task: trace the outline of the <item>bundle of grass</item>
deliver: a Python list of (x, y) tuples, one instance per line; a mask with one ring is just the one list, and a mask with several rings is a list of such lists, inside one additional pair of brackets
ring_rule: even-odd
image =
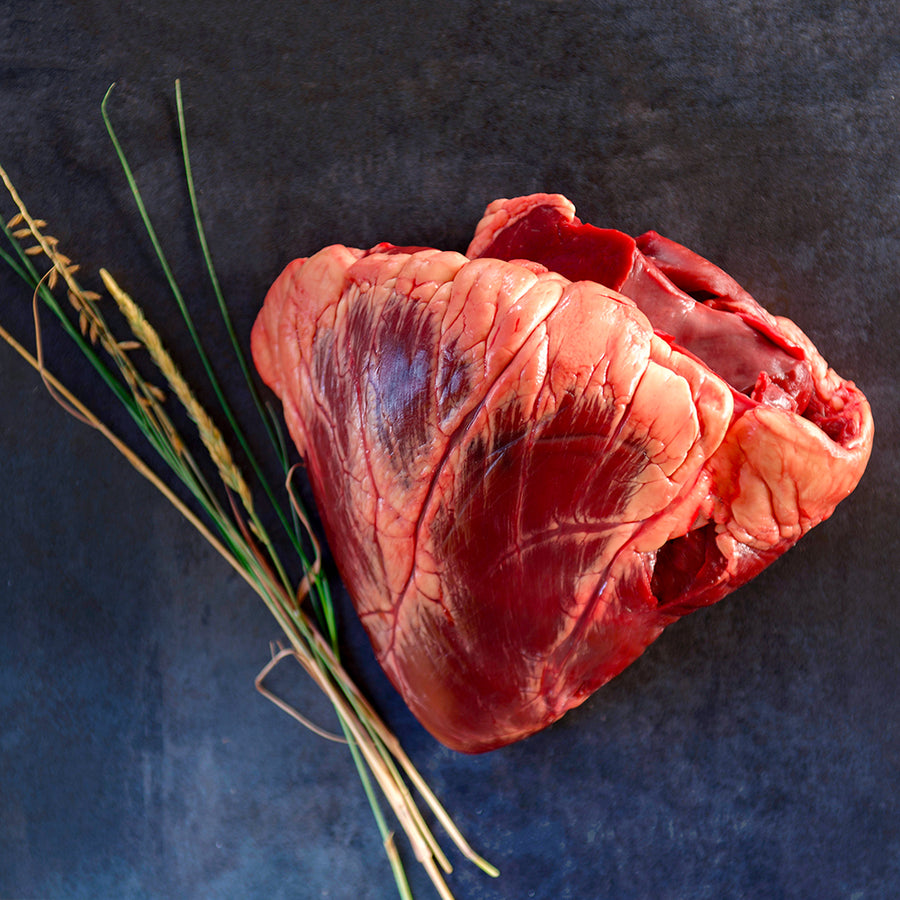
[[(284, 633), (287, 644), (260, 673), (256, 684), (260, 691), (316, 733), (345, 743), (352, 755), (379, 828), (400, 897), (412, 898), (407, 877), (382, 805), (386, 801), (409, 840), (414, 853), (442, 898), (453, 900), (443, 875), (452, 869), (417, 804), (422, 801), (466, 858), (493, 876), (498, 872), (472, 850), (387, 727), (340, 663), (333, 601), (328, 582), (321, 572), (319, 547), (296, 491), (291, 488), (291, 468), (276, 419), (268, 414), (256, 391), (245, 356), (236, 337), (210, 255), (200, 217), (190, 164), (180, 83), (176, 82), (176, 102), (184, 167), (201, 252), (237, 360), (285, 476), (284, 501), (267, 480), (219, 384), (148, 215), (132, 173), (108, 115), (109, 91), (101, 106), (104, 121), (148, 235), (216, 397), (219, 410), (253, 472), (249, 480), (239, 468), (223, 434), (198, 399), (144, 313), (105, 268), (98, 275), (128, 325), (132, 337), (117, 339), (101, 308), (101, 295), (81, 286), (76, 265), (60, 251), (58, 240), (46, 233), (46, 222), (32, 217), (2, 167), (0, 176), (18, 211), (4, 228), (10, 249), (0, 249), (0, 257), (33, 291), (36, 349), (33, 354), (0, 326), (1, 337), (37, 370), (52, 395), (74, 415), (103, 434), (142, 475), (149, 479), (262, 599)], [(50, 310), (129, 415), (179, 487), (178, 491), (48, 371), (42, 353), (39, 308)], [(273, 664), (292, 656), (325, 694), (335, 710), (343, 737), (325, 733), (267, 690), (263, 683)], [(145, 351), (194, 425), (217, 478), (208, 477), (166, 410), (166, 391), (144, 377), (131, 354)], [(300, 566), (299, 584), (293, 583), (255, 505), (262, 494), (289, 540)], [(63, 286), (74, 316), (57, 297)], [(35, 264), (43, 258), (51, 267), (42, 275)]]

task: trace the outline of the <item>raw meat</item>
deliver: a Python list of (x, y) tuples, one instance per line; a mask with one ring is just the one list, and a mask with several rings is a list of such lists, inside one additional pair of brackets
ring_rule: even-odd
[(725, 273), (691, 251), (652, 233), (637, 239), (580, 223), (566, 198), (544, 194), (490, 204), (467, 254), (381, 244), (367, 251), (334, 245), (289, 265), (270, 290), (252, 333), (252, 350), (261, 376), (283, 401), (286, 422), (305, 463), (335, 560), (384, 669), (415, 715), (436, 738), (458, 751), (481, 752), (512, 742), (549, 725), (632, 662), (673, 620), (725, 596), (786, 551), (855, 487), (868, 459), (873, 433), (869, 405), (857, 388), (834, 373), (795, 324), (769, 315)]

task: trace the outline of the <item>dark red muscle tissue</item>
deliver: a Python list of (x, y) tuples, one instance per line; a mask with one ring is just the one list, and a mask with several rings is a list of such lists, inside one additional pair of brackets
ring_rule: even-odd
[(291, 435), (303, 456), (335, 560), (383, 667), (419, 721), (447, 746), (472, 753), (500, 747), (549, 725), (636, 659), (666, 626), (690, 611), (717, 601), (773, 562), (853, 490), (867, 462), (873, 433), (869, 406), (859, 390), (832, 371), (796, 324), (770, 315), (723, 270), (654, 232), (635, 239), (580, 223), (565, 197), (543, 194), (491, 203), (466, 254), (380, 245), (367, 251), (334, 245), (290, 264), (271, 289), (253, 330), (252, 351), (263, 380), (280, 396)]

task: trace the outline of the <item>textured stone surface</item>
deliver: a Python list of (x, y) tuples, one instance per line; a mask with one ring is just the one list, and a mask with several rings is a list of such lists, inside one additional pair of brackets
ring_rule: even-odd
[[(182, 360), (188, 351), (99, 119), (99, 100), (115, 80), (111, 109), (161, 236), (214, 354), (224, 344), (196, 255), (174, 129), (174, 78), (183, 78), (194, 166), (208, 233), (239, 333), (246, 336), (267, 287), (287, 261), (336, 240), (361, 247), (383, 240), (461, 249), (488, 200), (541, 190), (565, 192), (588, 221), (638, 233), (651, 227), (692, 247), (730, 272), (771, 310), (796, 319), (839, 373), (857, 381), (872, 402), (877, 438), (870, 468), (852, 499), (760, 578), (721, 604), (681, 621), (625, 673), (546, 733), (482, 758), (455, 756), (425, 735), (386, 684), (356, 623), (346, 618), (347, 658), (462, 828), (504, 874), (496, 883), (460, 863), (451, 880), (459, 898), (884, 898), (900, 894), (900, 726), (897, 607), (897, 285), (900, 281), (900, 37), (893, 3), (587, 3), (581, 2), (320, 4), (43, 2), (0, 2), (0, 157), (31, 207), (89, 272), (104, 264), (138, 297)], [(391, 877), (349, 756), (308, 734), (253, 692), (252, 681), (278, 631), (264, 608), (151, 489), (96, 436), (63, 414), (14, 354), (0, 351), (0, 484), (5, 503), (0, 550), (0, 898), (392, 897)], [(108, 396), (45, 319), (47, 362), (98, 410), (111, 410)], [(0, 274), (0, 323), (30, 340), (30, 298), (5, 270)], [(330, 713), (299, 674), (284, 671), (275, 682), (318, 721)], [(422, 875), (412, 872), (416, 896), (432, 896)]]

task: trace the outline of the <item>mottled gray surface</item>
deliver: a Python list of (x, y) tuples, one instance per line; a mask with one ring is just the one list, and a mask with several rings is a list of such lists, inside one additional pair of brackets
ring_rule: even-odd
[[(174, 78), (184, 80), (194, 163), (210, 240), (238, 329), (245, 338), (267, 287), (287, 261), (334, 241), (366, 246), (381, 240), (462, 249), (488, 200), (535, 190), (564, 191), (588, 221), (638, 232), (652, 227), (718, 261), (775, 312), (795, 318), (835, 367), (869, 394), (876, 420), (876, 450), (862, 485), (828, 522), (738, 594), (677, 624), (629, 670), (554, 728), (484, 758), (458, 756), (436, 745), (409, 716), (375, 666), (358, 624), (344, 621), (350, 664), (474, 845), (503, 870), (496, 882), (460, 862), (450, 880), (459, 900), (682, 898), (891, 898), (900, 896), (900, 615), (897, 611), (897, 293), (900, 282), (900, 23), (895, 2), (459, 3), (138, 2), (0, 2), (0, 156), (28, 203), (90, 273), (106, 264), (141, 300), (181, 360), (188, 353), (99, 119), (99, 99), (115, 79), (111, 110), (164, 241), (215, 355), (223, 346), (193, 242), (173, 123)], [(65, 415), (23, 363), (0, 346), (0, 491), (5, 499), (0, 554), (0, 898), (389, 898), (395, 895), (374, 825), (347, 753), (307, 733), (253, 692), (252, 682), (278, 632), (264, 608), (162, 500), (97, 436)], [(110, 399), (45, 318), (48, 363), (99, 410), (111, 411)], [(0, 273), (0, 323), (30, 340), (30, 298), (6, 271)], [(329, 723), (328, 709), (299, 674), (283, 671), (275, 683), (314, 718)], [(420, 873), (411, 872), (417, 898), (435, 896)]]

